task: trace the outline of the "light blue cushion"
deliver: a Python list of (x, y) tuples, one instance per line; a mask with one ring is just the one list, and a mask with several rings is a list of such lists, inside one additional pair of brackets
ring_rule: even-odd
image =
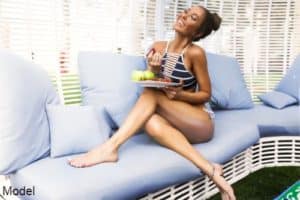
[(244, 109), (253, 107), (253, 103), (250, 94), (248, 90), (244, 79), (241, 73), (239, 64), (235, 58), (216, 54), (210, 53), (206, 53), (207, 58), (208, 68), (210, 78), (212, 87), (212, 92), (211, 103), (213, 108), (226, 109)]
[(295, 98), (288, 95), (284, 93), (276, 91), (272, 91), (258, 96), (259, 99), (264, 103), (278, 109), (281, 109), (293, 104), (297, 103), (297, 101)]
[[(82, 105), (91, 105), (108, 107), (108, 111), (114, 122), (110, 124), (114, 128), (124, 121), (124, 119), (135, 103), (142, 90), (141, 87), (131, 81), (131, 74), (133, 70), (142, 70), (146, 69), (145, 59), (140, 56), (133, 56), (102, 52), (81, 52), (78, 58), (80, 79), (81, 83), (82, 97), (83, 98)], [(124, 99), (126, 99), (126, 103), (124, 103)]]
[(300, 136), (300, 107), (299, 105), (295, 105), (287, 107), (283, 109), (279, 110), (262, 104), (263, 105), (255, 105), (254, 110), (255, 114), (251, 116), (256, 119), (255, 120), (259, 129), (261, 137), (270, 136)]
[(108, 138), (110, 134), (111, 129), (107, 121), (105, 116), (106, 114), (104, 108), (99, 108), (98, 111), (92, 106), (82, 106), (72, 105), (66, 106), (62, 105), (58, 106), (52, 105), (47, 105), (47, 113), (49, 121), (51, 138), (51, 157), (58, 157), (60, 156), (86, 152), (99, 144), (104, 143)]
[(296, 59), (295, 59), (287, 73), (279, 83), (276, 87), (275, 91), (276, 90), (282, 92), (294, 97), (300, 102), (300, 55), (298, 55)]
[[(33, 185), (36, 187), (36, 195), (25, 199), (61, 200), (68, 199), (111, 200), (120, 199), (124, 200), (129, 199), (137, 199), (146, 194), (169, 186), (198, 178), (201, 176), (201, 171), (189, 161), (175, 152), (164, 147), (158, 144), (146, 134), (140, 134), (133, 137), (123, 144), (119, 150), (119, 161), (116, 163), (104, 163), (88, 168), (81, 169), (70, 167), (66, 162), (68, 158), (64, 157), (53, 159), (45, 158), (23, 169), (11, 177), (12, 186)], [(256, 125), (250, 123), (247, 117), (251, 112), (252, 108), (249, 112), (233, 111), (225, 111), (222, 116), (216, 116), (215, 132), (214, 137), (211, 141), (204, 143), (194, 145), (196, 149), (204, 155), (204, 157), (212, 161), (222, 163), (229, 160), (235, 155), (244, 150), (258, 141), (259, 137), (258, 131)], [(238, 118), (236, 113), (242, 114)]]
[(42, 68), (11, 53), (0, 49), (0, 89), (1, 93), (0, 104), (0, 174), (8, 174), (25, 166), (35, 161), (48, 155), (50, 151), (49, 136), (49, 127), (46, 112), (46, 105), (59, 103), (58, 96), (47, 74)]
[[(129, 113), (132, 109), (136, 102), (136, 99), (139, 98), (135, 95), (128, 94), (127, 96), (123, 96), (119, 95), (119, 97), (116, 97), (116, 100), (109, 103), (104, 103), (105, 107), (105, 108), (112, 118), (117, 126), (118, 127), (120, 127), (123, 123), (127, 117)], [(118, 100), (118, 99), (122, 99), (123, 100)]]

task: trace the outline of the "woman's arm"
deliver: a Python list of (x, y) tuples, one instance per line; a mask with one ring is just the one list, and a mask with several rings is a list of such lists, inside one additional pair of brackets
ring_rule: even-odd
[(194, 75), (198, 83), (199, 87), (199, 91), (195, 92), (191, 92), (182, 90), (179, 90), (174, 98), (174, 99), (183, 101), (188, 102), (192, 104), (202, 104), (210, 100), (211, 94), (211, 85), (209, 76), (208, 71), (206, 58), (204, 50), (199, 47), (197, 47), (192, 49), (189, 53), (189, 57), (190, 57), (193, 68)]
[(154, 42), (146, 54), (147, 66), (147, 70), (154, 72), (156, 74), (158, 74), (160, 71), (162, 55), (163, 50), (165, 43), (164, 41), (156, 41), (158, 42)]

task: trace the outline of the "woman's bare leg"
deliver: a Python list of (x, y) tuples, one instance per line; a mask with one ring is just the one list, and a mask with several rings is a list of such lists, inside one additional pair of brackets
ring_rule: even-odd
[[(212, 179), (219, 189), (220, 189), (223, 200), (234, 200), (235, 198), (233, 190), (231, 186), (225, 180), (222, 176), (222, 167), (216, 163), (212, 164), (203, 157), (201, 153), (196, 150), (189, 142), (183, 134), (179, 130), (175, 128), (165, 119), (158, 114), (154, 114), (147, 122), (145, 125), (145, 129), (148, 134), (152, 137), (159, 143), (164, 146), (176, 152), (191, 161), (196, 166), (206, 174), (211, 175), (213, 174), (213, 166), (215, 169)], [(197, 130), (198, 133), (201, 134), (201, 132), (208, 132), (204, 129), (202, 130)]]
[[(164, 98), (161, 92), (157, 92), (152, 90), (146, 90), (141, 96), (133, 109), (123, 124), (110, 140), (87, 153), (70, 161), (70, 164), (76, 167), (84, 167), (94, 165), (103, 162), (113, 162), (117, 160), (117, 151), (120, 145), (124, 142), (146, 123), (149, 125), (149, 121), (152, 121), (152, 124), (158, 124), (153, 122), (152, 116), (156, 110), (159, 101), (160, 106), (164, 107), (173, 101), (168, 102), (168, 99)], [(155, 138), (163, 145), (177, 152), (191, 161), (206, 174), (212, 174), (212, 165), (198, 152), (192, 146), (180, 131), (167, 124), (165, 119), (164, 123), (165, 127), (157, 129), (155, 133), (153, 131), (149, 134), (154, 133), (153, 138)], [(214, 165), (217, 169), (213, 180), (222, 191), (222, 199), (234, 199), (233, 191), (229, 184), (220, 175), (219, 165)], [(174, 116), (169, 112), (171, 121)], [(162, 129), (164, 134), (160, 134)], [(179, 114), (183, 114), (179, 112)]]
[(155, 112), (157, 104), (156, 91), (152, 89), (148, 89), (146, 88), (139, 98), (137, 102), (122, 125), (112, 137), (107, 141), (103, 144), (99, 145), (85, 154), (81, 155), (69, 160), (69, 164), (75, 167), (87, 167), (104, 162), (114, 162), (118, 160), (118, 152), (119, 147), (142, 127), (143, 127), (145, 123), (151, 116)]

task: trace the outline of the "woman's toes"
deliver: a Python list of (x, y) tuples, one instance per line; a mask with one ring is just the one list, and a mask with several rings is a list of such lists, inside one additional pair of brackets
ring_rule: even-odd
[(236, 200), (236, 197), (235, 197), (233, 189), (230, 189), (229, 193), (228, 193), (230, 200)]
[(68, 160), (68, 164), (71, 165), (73, 165), (73, 160), (69, 159), (71, 160)]
[(77, 168), (81, 168), (83, 165), (80, 163), (74, 163), (74, 166)]
[(235, 197), (233, 189), (230, 187), (231, 188), (227, 188), (227, 189), (222, 191), (221, 194), (222, 200), (236, 200), (236, 197)]
[(69, 164), (73, 166), (75, 166), (76, 162), (76, 161), (77, 160), (74, 159), (70, 160)]
[(75, 167), (75, 162), (76, 161), (72, 160), (68, 163), (72, 166)]
[(72, 166), (77, 168), (80, 167), (80, 161), (77, 157), (77, 159), (74, 159), (70, 160), (69, 164)]
[(222, 192), (221, 193), (221, 199), (224, 200), (230, 200), (227, 194), (228, 193)]

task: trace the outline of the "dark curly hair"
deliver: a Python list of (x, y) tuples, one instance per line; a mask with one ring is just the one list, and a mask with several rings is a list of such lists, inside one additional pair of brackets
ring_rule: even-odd
[(205, 16), (203, 21), (200, 27), (199, 28), (197, 33), (200, 33), (200, 35), (194, 38), (193, 41), (198, 41), (203, 38), (204, 38), (209, 35), (212, 31), (214, 31), (218, 30), (222, 21), (221, 17), (216, 13), (211, 13), (209, 10), (202, 6), (198, 6), (201, 8), (205, 11)]

